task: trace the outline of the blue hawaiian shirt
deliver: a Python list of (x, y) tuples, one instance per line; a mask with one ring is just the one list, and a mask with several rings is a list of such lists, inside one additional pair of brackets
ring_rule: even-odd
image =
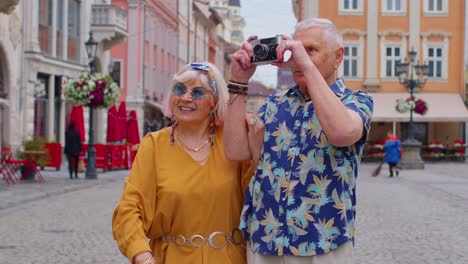
[(312, 256), (326, 253), (349, 241), (353, 241), (355, 230), (356, 181), (361, 152), (370, 128), (373, 105), (372, 97), (365, 92), (346, 89), (344, 80), (340, 79), (330, 87), (346, 107), (358, 113), (362, 119), (367, 135), (350, 147), (335, 147), (329, 142), (320, 125), (311, 101), (304, 100), (304, 96), (297, 86), (290, 89), (270, 95), (257, 113), (265, 126), (264, 146), (256, 172), (249, 185), (241, 217), (240, 228), (251, 243), (253, 251), (269, 255), (283, 255)]

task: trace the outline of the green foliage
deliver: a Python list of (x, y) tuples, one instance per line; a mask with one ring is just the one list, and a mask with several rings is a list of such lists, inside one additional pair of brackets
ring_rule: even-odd
[[(21, 151), (17, 152), (17, 157), (20, 159), (30, 159), (32, 160), (40, 166), (43, 167), (48, 163), (49, 163), (49, 154), (48, 150), (45, 146), (46, 141), (44, 138), (40, 137), (33, 137), (33, 139), (23, 141), (23, 151)], [(44, 153), (40, 154), (35, 154), (27, 153), (27, 151), (41, 151)], [(26, 155), (25, 153), (24, 151), (26, 151)]]

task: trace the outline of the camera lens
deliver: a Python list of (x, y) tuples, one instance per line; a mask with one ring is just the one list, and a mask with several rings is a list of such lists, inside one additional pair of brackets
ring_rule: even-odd
[(257, 58), (262, 59), (268, 58), (267, 57), (269, 53), (269, 49), (268, 45), (264, 44), (259, 44), (255, 46), (254, 47), (254, 54)]

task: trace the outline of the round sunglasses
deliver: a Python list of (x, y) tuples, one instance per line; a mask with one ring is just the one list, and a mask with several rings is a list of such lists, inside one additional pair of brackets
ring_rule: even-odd
[(202, 100), (206, 95), (207, 97), (208, 93), (203, 87), (196, 87), (191, 90), (191, 91), (187, 89), (185, 85), (181, 83), (177, 83), (172, 89), (173, 94), (180, 97), (189, 92), (194, 100)]

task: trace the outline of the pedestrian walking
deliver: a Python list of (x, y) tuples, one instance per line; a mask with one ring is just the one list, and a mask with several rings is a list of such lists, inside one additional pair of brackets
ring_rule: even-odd
[(384, 144), (385, 160), (386, 164), (387, 162), (389, 166), (390, 177), (394, 177), (394, 169), (395, 171), (396, 176), (399, 176), (399, 171), (397, 166), (400, 161), (402, 151), (400, 141), (395, 135), (393, 135), (392, 131), (388, 131), (387, 134), (387, 138)]
[(78, 175), (79, 157), (82, 149), (81, 138), (79, 132), (75, 128), (75, 124), (72, 120), (69, 124), (69, 127), (65, 134), (65, 145), (64, 152), (67, 156), (68, 164), (69, 175), (70, 179), (73, 179), (73, 173), (76, 180), (78, 179)]
[(121, 251), (131, 263), (140, 264), (158, 263), (241, 264), (246, 262), (245, 242), (242, 232), (238, 229), (245, 189), (253, 173), (252, 161), (230, 161), (225, 157), (222, 140), (223, 134), (222, 124), (227, 98), (226, 84), (219, 71), (213, 64), (205, 62), (186, 65), (173, 78), (171, 93), (167, 95), (168, 100), (167, 113), (172, 119), (171, 126), (152, 133), (147, 134), (140, 145), (120, 201), (114, 212), (112, 223), (114, 237)]
[[(231, 102), (226, 113), (224, 139), (226, 155), (231, 160), (245, 160), (257, 155), (250, 150), (251, 145), (262, 150), (256, 171), (247, 191), (240, 226), (248, 240), (247, 263), (352, 263), (356, 207), (356, 180), (361, 152), (370, 128), (373, 103), (371, 96), (364, 92), (347, 89), (344, 79), (337, 79), (337, 69), (343, 59), (344, 51), (341, 34), (332, 22), (326, 19), (313, 18), (302, 21), (296, 25), (294, 36), (284, 35), (275, 50), (278, 60), (272, 64), (281, 68), (290, 68), (296, 85), (288, 90), (276, 92), (268, 97), (258, 112), (258, 117), (251, 118), (252, 127), (245, 125), (247, 83), (257, 68), (251, 62), (251, 57), (264, 50), (264, 46), (254, 46), (251, 42), (256, 36), (250, 37), (232, 57), (231, 70), (232, 79), (228, 84)], [(286, 51), (292, 52), (288, 61), (282, 62)], [(257, 140), (246, 144), (248, 137)], [(257, 126), (265, 128), (252, 132)]]

